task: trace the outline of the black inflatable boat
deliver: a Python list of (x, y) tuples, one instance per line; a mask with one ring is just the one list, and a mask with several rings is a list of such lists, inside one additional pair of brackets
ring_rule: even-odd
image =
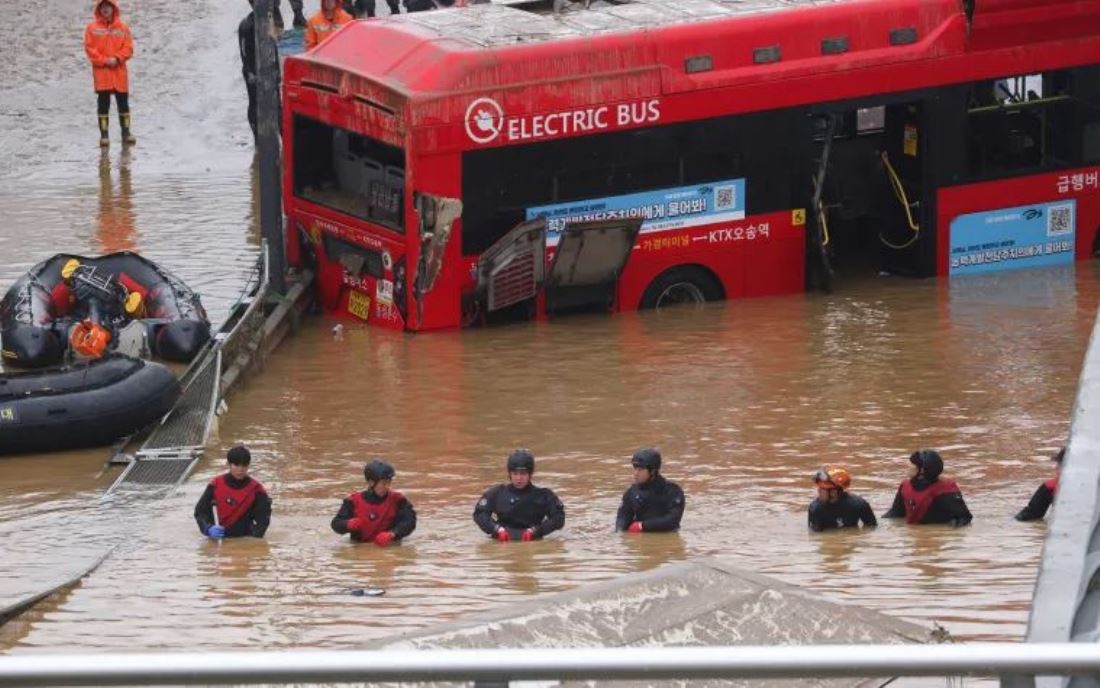
[(0, 352), (4, 363), (25, 367), (40, 367), (59, 363), (70, 346), (70, 336), (82, 325), (92, 321), (104, 331), (115, 334), (122, 325), (135, 321), (144, 324), (151, 355), (171, 361), (189, 362), (210, 337), (209, 321), (198, 296), (184, 282), (154, 263), (132, 252), (124, 251), (93, 258), (61, 253), (37, 265), (13, 284), (0, 302)]
[(180, 395), (180, 386), (174, 375), (163, 364), (120, 356), (111, 356), (102, 359), (38, 371), (0, 374), (0, 454), (26, 453), (105, 445), (144, 427), (167, 413)]

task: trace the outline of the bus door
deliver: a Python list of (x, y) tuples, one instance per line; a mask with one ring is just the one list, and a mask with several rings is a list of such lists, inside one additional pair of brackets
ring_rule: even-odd
[[(931, 239), (935, 233), (931, 230), (932, 216), (927, 213), (930, 207), (925, 198), (925, 177), (928, 137), (922, 114), (924, 109), (919, 101), (885, 106), (885, 129), (882, 149), (879, 153), (882, 174), (888, 183), (882, 210), (883, 220), (879, 238), (883, 253), (883, 269), (890, 272), (911, 275), (927, 274), (921, 265), (924, 243), (921, 238)], [(921, 229), (925, 227), (930, 227), (926, 233)]]
[[(611, 311), (618, 281), (632, 251), (642, 223), (641, 218), (568, 223), (558, 232), (549, 232), (545, 218), (538, 218), (518, 225), (481, 254), (477, 263), (477, 301), (481, 316), (487, 319), (499, 317), (528, 318), (536, 316), (536, 305), (541, 295), (545, 314), (583, 310)], [(553, 255), (547, 263), (547, 255), (552, 249)]]
[(924, 136), (920, 103), (901, 103), (842, 109), (833, 107), (813, 114), (813, 145), (808, 240), (809, 264), (816, 268), (812, 282), (829, 291), (834, 275), (877, 274), (883, 271), (912, 274), (921, 272), (919, 258), (922, 253), (920, 227), (924, 210)]
[(643, 221), (641, 218), (568, 223), (562, 232), (548, 272), (545, 285), (547, 313), (583, 310), (601, 310), (607, 313), (612, 308), (619, 278), (633, 249)]

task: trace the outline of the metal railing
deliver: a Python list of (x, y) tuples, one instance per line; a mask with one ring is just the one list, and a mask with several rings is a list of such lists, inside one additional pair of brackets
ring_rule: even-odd
[(1005, 674), (1065, 674), (1100, 673), (1100, 646), (1080, 643), (1041, 644), (981, 643), (949, 645), (851, 645), (522, 649), (239, 652), (21, 656), (0, 657), (0, 686), (151, 685), (188, 684), (193, 685), (316, 682), (328, 683), (544, 680), (552, 679), (617, 680), (944, 676), (985, 676)]
[[(1080, 377), (1067, 447), (1035, 585), (1027, 636), (1028, 643), (1062, 643), (1072, 641), (1092, 644), (1100, 640), (1100, 535), (1097, 530), (1100, 519), (1100, 331), (1100, 318), (1093, 329)], [(1034, 681), (1030, 678), (1011, 678), (1001, 682), (1005, 687), (1056, 686), (1067, 685), (1067, 681), (1056, 679)], [(1068, 680), (1068, 686), (1100, 686), (1097, 676)]]
[(222, 377), (226, 361), (234, 361), (247, 350), (254, 350), (262, 334), (264, 318), (263, 304), (269, 288), (270, 266), (267, 245), (265, 241), (237, 301), (226, 319), (179, 378), (183, 390), (175, 405), (151, 430), (124, 470), (104, 494), (106, 498), (125, 486), (135, 486), (153, 496), (162, 496), (163, 490), (148, 492), (150, 486), (171, 490), (183, 483), (199, 461), (212, 429), (215, 415), (223, 396)]

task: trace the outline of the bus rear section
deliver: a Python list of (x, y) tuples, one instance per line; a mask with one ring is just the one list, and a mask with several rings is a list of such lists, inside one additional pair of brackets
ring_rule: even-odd
[(405, 128), (402, 119), (403, 97), (347, 72), (326, 67), (301, 58), (287, 59), (284, 92), (284, 202), (287, 218), (287, 254), (290, 265), (312, 267), (316, 272), (316, 297), (323, 310), (387, 328), (405, 329), (408, 316), (406, 286), (410, 259), (406, 237), (411, 199), (407, 178)]

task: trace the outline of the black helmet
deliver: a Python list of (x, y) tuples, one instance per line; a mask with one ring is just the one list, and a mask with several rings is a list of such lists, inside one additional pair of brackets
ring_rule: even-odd
[(524, 471), (530, 473), (534, 473), (535, 463), (535, 457), (528, 449), (520, 448), (515, 450), (507, 457), (507, 472)]
[(380, 459), (374, 459), (364, 466), (364, 478), (369, 482), (376, 482), (381, 480), (392, 479), (395, 477), (395, 470), (392, 465)]
[(632, 466), (654, 470), (660, 470), (662, 459), (660, 452), (654, 448), (643, 448), (634, 453), (631, 462)]
[(923, 449), (913, 453), (910, 457), (910, 462), (917, 466), (920, 471), (928, 480), (933, 481), (937, 479), (943, 471), (944, 465), (942, 458), (935, 450)]

